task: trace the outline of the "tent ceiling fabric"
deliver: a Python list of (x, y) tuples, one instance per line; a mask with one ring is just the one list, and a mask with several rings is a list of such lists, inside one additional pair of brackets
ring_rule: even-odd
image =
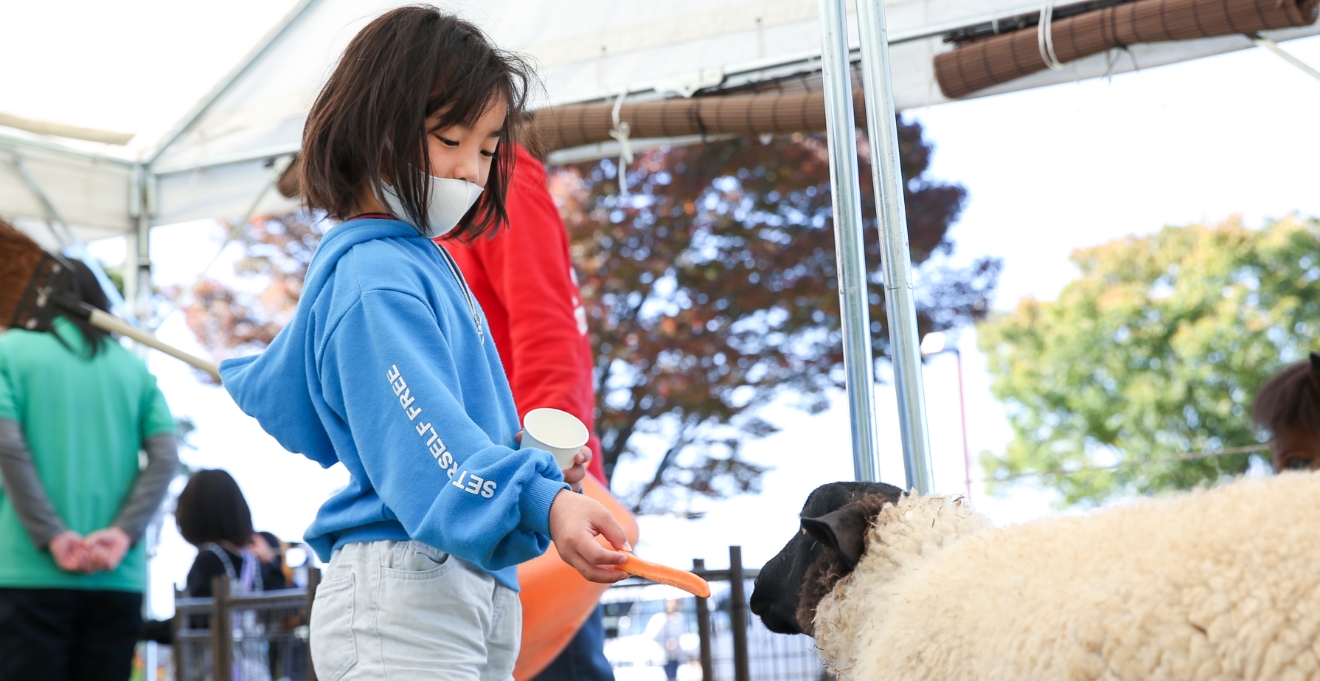
[[(293, 6), (297, 18), (284, 30), (274, 25), (270, 45), (230, 78), (233, 82), (190, 121), (187, 106), (175, 113), (183, 132), (162, 148), (142, 147), (138, 137), (126, 148), (53, 141), (0, 127), (0, 216), (43, 219), (49, 216), (16, 179), (7, 152), (21, 154), (65, 219), (75, 227), (114, 233), (131, 232), (130, 166), (150, 159), (157, 199), (153, 225), (199, 218), (241, 218), (255, 206), (259, 212), (294, 205), (269, 188), (276, 178), (271, 162), (297, 151), (306, 111), (348, 40), (375, 15), (402, 3), (395, 0), (302, 0)], [(819, 71), (818, 0), (583, 0), (568, 4), (529, 0), (444, 0), (435, 3), (484, 27), (499, 45), (532, 55), (547, 85), (541, 107), (611, 101), (625, 91), (633, 101), (697, 94), (705, 97), (725, 91), (748, 93), (751, 85)], [(1038, 2), (1021, 1), (1003, 5), (990, 0), (897, 0), (886, 3), (896, 105), (899, 109), (948, 102), (936, 84), (933, 57), (952, 48), (938, 37), (951, 28), (1037, 10)], [(1132, 70), (1132, 59), (1109, 60), (1099, 54), (973, 93), (982, 96)], [(1252, 46), (1241, 35), (1179, 42), (1135, 45), (1129, 50), (1142, 69)], [(82, 127), (139, 132), (117, 120), (98, 120), (92, 109), (65, 123)], [(1316, 27), (1265, 33), (1280, 41), (1316, 33)], [(118, 51), (114, 35), (101, 44), (87, 44), (88, 54)], [(180, 17), (177, 30), (197, 34), (197, 17)], [(152, 56), (174, 62), (197, 57), (184, 51)], [(44, 86), (76, 90), (84, 84), (59, 81)], [(41, 146), (82, 150), (68, 154), (45, 150)], [(55, 33), (60, 27), (43, 25), (26, 28)], [(10, 25), (5, 15), (18, 10), (0, 7), (0, 21)], [(30, 60), (23, 68), (41, 70), (42, 60)], [(195, 48), (200, 55), (209, 45), (198, 39)], [(136, 97), (150, 107), (152, 92)]]

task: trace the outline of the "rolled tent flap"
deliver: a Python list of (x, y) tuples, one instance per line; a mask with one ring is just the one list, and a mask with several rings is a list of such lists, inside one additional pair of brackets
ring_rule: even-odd
[[(1134, 44), (1184, 40), (1238, 34), (1252, 35), (1260, 31), (1310, 25), (1316, 22), (1319, 0), (1137, 0), (1053, 21), (1050, 28), (1054, 54), (1061, 64), (1115, 48)], [(959, 44), (954, 50), (937, 55), (934, 61), (937, 80), (943, 94), (951, 99), (959, 97), (1048, 68), (1036, 26)]]
[[(824, 130), (826, 125), (823, 91), (794, 92), (768, 91), (754, 94), (725, 95), (626, 102), (620, 107), (619, 120), (628, 124), (630, 137), (635, 139), (677, 137), (692, 135), (737, 135), (750, 136)], [(534, 148), (541, 154), (610, 140), (614, 124), (613, 103), (587, 103), (557, 106), (536, 111), (529, 125), (529, 137)], [(858, 120), (863, 120), (863, 94), (858, 90), (853, 97)]]

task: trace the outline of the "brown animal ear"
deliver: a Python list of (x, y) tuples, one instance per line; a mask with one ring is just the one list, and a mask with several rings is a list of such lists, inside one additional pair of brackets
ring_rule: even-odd
[(1320, 353), (1312, 352), (1310, 354), (1310, 367), (1312, 382), (1316, 385), (1320, 385)]
[(869, 524), (870, 515), (863, 504), (854, 502), (832, 512), (816, 518), (801, 518), (801, 527), (818, 541), (832, 547), (838, 554), (850, 570), (855, 568), (865, 548), (865, 534)]

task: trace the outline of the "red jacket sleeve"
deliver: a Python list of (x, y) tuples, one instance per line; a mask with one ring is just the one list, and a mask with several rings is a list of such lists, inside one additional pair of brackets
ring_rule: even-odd
[(484, 278), (487, 286), (472, 285), (497, 338), (506, 335), (497, 327), (507, 324), (507, 342), (497, 347), (507, 372), (520, 418), (534, 408), (553, 407), (576, 415), (593, 433), (590, 444), (594, 455), (588, 471), (604, 483), (599, 439), (594, 433), (595, 402), (592, 353), (586, 331), (586, 321), (573, 271), (567, 231), (547, 187), (545, 168), (521, 147), (506, 203), (510, 223), (495, 238), (479, 238), (464, 247), (450, 242), (445, 243), (465, 273), (477, 266), (481, 273), (468, 279)]

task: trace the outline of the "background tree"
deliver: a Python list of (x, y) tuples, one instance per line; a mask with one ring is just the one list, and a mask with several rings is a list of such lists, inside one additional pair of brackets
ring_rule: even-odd
[[(569, 230), (597, 356), (598, 429), (607, 470), (628, 459), (644, 472), (636, 486), (615, 490), (643, 513), (689, 510), (694, 495), (715, 498), (757, 490), (764, 468), (741, 457), (741, 442), (777, 431), (757, 410), (780, 395), (794, 395), (799, 406), (815, 412), (826, 408), (831, 392), (843, 386), (839, 309), (825, 142), (819, 136), (799, 135), (761, 140), (734, 140), (645, 152), (628, 170), (630, 195), (619, 195), (615, 163), (608, 160), (553, 170), (550, 181)], [(292, 214), (254, 223), (241, 235), (246, 252), (237, 270), (267, 284), (238, 289), (210, 280), (200, 287), (187, 321), (205, 344), (223, 353), (264, 347), (289, 318), (320, 230), (304, 214)], [(916, 123), (903, 123), (899, 131), (913, 262), (922, 264), (918, 322), (923, 333), (969, 323), (985, 315), (1000, 266), (996, 259), (983, 259), (962, 270), (946, 264), (954, 246), (946, 234), (961, 210), (966, 191), (924, 176), (932, 150)], [(865, 239), (871, 283), (872, 334), (876, 360), (887, 356), (889, 343), (880, 275), (879, 242), (873, 219), (867, 219)], [(865, 192), (864, 214), (874, 215), (873, 199)], [(863, 162), (863, 187), (871, 184)]]
[(304, 212), (258, 217), (247, 223), (236, 239), (243, 247), (244, 255), (233, 267), (242, 284), (236, 286), (209, 278), (199, 284), (192, 296), (193, 302), (185, 310), (187, 323), (202, 344), (218, 354), (236, 356), (264, 349), (293, 317), (309, 263), (326, 225)]
[(982, 455), (987, 477), (1127, 462), (1149, 462), (1110, 470), (1046, 477), (1043, 483), (1058, 490), (1066, 503), (1098, 502), (1114, 495), (1186, 488), (1247, 469), (1248, 453), (1182, 462), (1168, 460), (1187, 453), (1235, 448), (1261, 442), (1248, 416), (1251, 399), (1264, 379), (1287, 363), (1306, 357), (1320, 329), (1320, 297), (1314, 293), (1320, 274), (1320, 222), (1290, 218), (1250, 231), (1236, 217), (1220, 224), (1166, 228), (1152, 236), (1119, 239), (1072, 254), (1082, 276), (1067, 285), (1053, 303), (1024, 298), (1013, 311), (980, 323), (977, 333), (993, 379), (992, 392), (1006, 404), (1015, 436), (1003, 456)]
[[(630, 457), (644, 461), (646, 474), (635, 488), (621, 490), (641, 513), (687, 508), (695, 494), (715, 498), (757, 490), (764, 469), (740, 456), (740, 443), (778, 430), (761, 416), (758, 408), (786, 393), (811, 412), (826, 408), (831, 392), (843, 386), (839, 303), (826, 145), (820, 136), (796, 135), (763, 140), (743, 139), (647, 152), (628, 168), (629, 196), (619, 195), (615, 163), (609, 160), (560, 169), (551, 180), (573, 242), (597, 357), (600, 432), (607, 471)], [(999, 261), (985, 257), (966, 269), (950, 268), (944, 259), (954, 248), (946, 233), (964, 205), (964, 188), (925, 177), (932, 149), (916, 123), (902, 123), (899, 131), (912, 259), (922, 267), (918, 304), (918, 326), (923, 333), (968, 323), (984, 315), (998, 275)], [(873, 217), (864, 222), (874, 358), (889, 356), (889, 340), (880, 269), (880, 244)], [(873, 197), (865, 190), (864, 215), (874, 215)], [(863, 164), (862, 186), (870, 188), (869, 167)]]

